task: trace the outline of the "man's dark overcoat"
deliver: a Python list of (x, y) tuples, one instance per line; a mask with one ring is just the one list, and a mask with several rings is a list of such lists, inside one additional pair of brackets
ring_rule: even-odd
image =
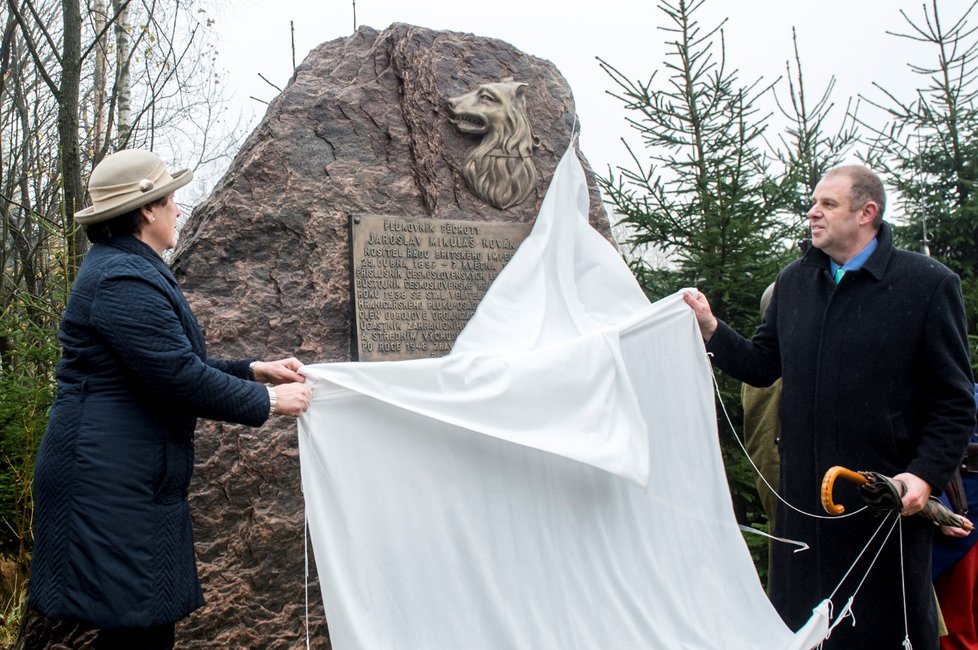
[[(818, 492), (824, 472), (834, 465), (892, 475), (908, 471), (926, 480), (938, 494), (947, 483), (975, 426), (973, 387), (960, 282), (946, 267), (928, 257), (894, 248), (889, 226), (884, 223), (878, 235), (878, 247), (860, 270), (846, 273), (837, 286), (830, 275), (828, 255), (814, 247), (780, 273), (771, 305), (753, 338), (747, 341), (722, 322), (707, 346), (717, 366), (736, 378), (762, 387), (783, 376), (780, 492), (789, 503), (813, 515), (824, 515)], [(811, 549), (797, 553), (787, 544), (775, 544), (770, 588), (772, 600), (790, 628), (797, 629), (810, 617), (813, 607), (833, 592), (882, 521), (866, 511), (848, 518), (818, 518), (800, 514), (779, 504), (776, 535), (807, 543)], [(904, 635), (900, 555), (900, 528), (894, 530), (853, 602), (855, 628), (848, 619), (835, 629), (825, 648), (901, 648)], [(903, 517), (901, 523), (909, 636), (915, 650), (937, 649), (935, 602), (930, 586), (932, 525), (919, 517)], [(871, 563), (878, 546), (874, 544), (832, 599), (838, 613)], [(864, 505), (854, 488), (835, 493), (850, 514)]]
[(202, 332), (169, 268), (153, 250), (134, 237), (116, 237), (109, 244), (97, 243), (89, 250), (77, 276), (59, 334), (64, 353), (57, 369), (58, 393), (36, 459), (34, 486), (35, 507), (34, 520), (35, 545), (30, 580), (30, 605), (49, 618), (80, 620), (101, 628), (150, 626), (174, 622), (204, 604), (196, 568), (187, 492), (193, 467), (193, 437), (197, 416), (259, 426), (268, 417), (269, 397), (265, 386), (248, 380), (248, 361), (226, 362), (207, 359)]

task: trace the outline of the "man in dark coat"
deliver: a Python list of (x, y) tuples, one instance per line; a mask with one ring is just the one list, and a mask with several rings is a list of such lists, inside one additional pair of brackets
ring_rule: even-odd
[[(816, 187), (809, 216), (813, 248), (781, 272), (765, 318), (752, 339), (745, 339), (713, 316), (706, 297), (691, 290), (686, 296), (717, 366), (738, 379), (761, 387), (783, 378), (780, 492), (802, 514), (779, 503), (776, 535), (807, 543), (811, 549), (796, 554), (786, 545), (777, 545), (772, 563), (771, 598), (787, 624), (795, 630), (810, 617), (813, 606), (831, 595), (837, 615), (854, 593), (853, 617), (834, 630), (825, 648), (900, 649), (907, 634), (914, 650), (937, 650), (936, 614), (930, 585), (932, 524), (918, 517), (901, 517), (896, 529), (867, 510), (845, 518), (826, 518), (819, 500), (821, 477), (833, 465), (878, 472), (899, 479), (905, 486), (901, 513), (911, 516), (946, 485), (976, 423), (960, 278), (932, 259), (893, 247), (891, 228), (882, 221), (886, 195), (877, 176), (861, 165), (831, 169)], [(835, 496), (853, 514), (863, 505), (855, 489)], [(882, 528), (852, 572), (847, 573), (882, 522)]]
[[(778, 449), (778, 440), (780, 433), (781, 379), (765, 387), (756, 387), (746, 383), (742, 385), (741, 395), (743, 408), (743, 434), (746, 450), (758, 472), (755, 483), (762, 506), (768, 518), (772, 532), (776, 524), (776, 511), (778, 499), (772, 490), (777, 488), (779, 472), (780, 456)], [(763, 292), (760, 302), (760, 312), (762, 319), (770, 303), (775, 286), (773, 282)]]

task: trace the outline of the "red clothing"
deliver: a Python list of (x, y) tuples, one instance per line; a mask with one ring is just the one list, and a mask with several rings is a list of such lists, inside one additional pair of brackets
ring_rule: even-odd
[(949, 635), (940, 638), (940, 650), (978, 650), (978, 543), (935, 582), (935, 589)]

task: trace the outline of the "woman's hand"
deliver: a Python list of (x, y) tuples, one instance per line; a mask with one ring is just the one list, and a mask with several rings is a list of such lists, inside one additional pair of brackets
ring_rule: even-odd
[(966, 530), (958, 527), (945, 525), (940, 525), (940, 532), (945, 535), (950, 537), (959, 538), (967, 537), (970, 533)]
[(311, 400), (312, 393), (310, 388), (300, 383), (287, 383), (276, 386), (273, 389), (276, 395), (276, 402), (274, 410), (275, 414), (297, 417), (303, 414), (309, 407)]
[(289, 358), (267, 362), (259, 361), (254, 364), (253, 373), (256, 381), (263, 383), (268, 383), (275, 385), (296, 382), (300, 383), (305, 382), (305, 378), (296, 371), (304, 365), (294, 357)]

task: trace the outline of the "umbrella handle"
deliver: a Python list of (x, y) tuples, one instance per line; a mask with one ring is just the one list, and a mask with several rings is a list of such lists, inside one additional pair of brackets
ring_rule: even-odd
[(868, 483), (869, 479), (859, 473), (840, 466), (833, 466), (825, 473), (821, 487), (821, 500), (823, 507), (828, 514), (838, 515), (842, 514), (846, 511), (843, 505), (834, 503), (832, 495), (836, 478), (842, 478), (858, 485), (864, 485)]

